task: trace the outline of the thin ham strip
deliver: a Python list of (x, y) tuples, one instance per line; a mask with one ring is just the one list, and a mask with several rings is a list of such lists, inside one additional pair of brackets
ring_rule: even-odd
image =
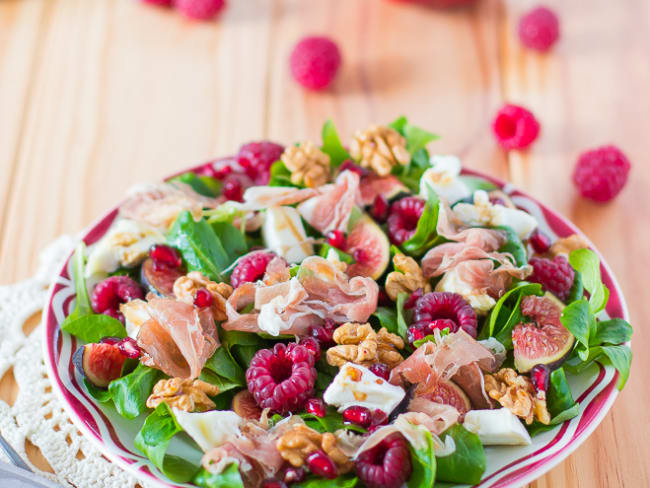
[(532, 273), (532, 267), (528, 265), (517, 267), (513, 265), (509, 258), (505, 257), (499, 260), (500, 266), (496, 268), (493, 259), (475, 260), (465, 261), (458, 264), (455, 268), (459, 278), (474, 290), (481, 292), (486, 292), (492, 296), (498, 298), (509, 288), (513, 277), (523, 280)]
[(247, 188), (243, 195), (244, 202), (238, 206), (243, 210), (260, 210), (274, 206), (292, 205), (301, 202), (318, 194), (317, 190), (309, 188), (301, 189), (293, 187), (254, 186)]
[(453, 425), (458, 422), (460, 416), (458, 410), (452, 406), (432, 401), (422, 397), (416, 397), (411, 400), (408, 407), (408, 411), (412, 412), (425, 414), (428, 418), (425, 423), (419, 422), (433, 433), (439, 435)]

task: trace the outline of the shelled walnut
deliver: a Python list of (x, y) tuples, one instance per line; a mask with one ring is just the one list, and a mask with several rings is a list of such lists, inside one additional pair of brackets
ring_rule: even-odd
[(396, 254), (393, 258), (393, 263), (396, 270), (388, 274), (386, 278), (385, 290), (391, 300), (395, 301), (400, 293), (405, 292), (411, 294), (421, 288), (426, 294), (432, 290), (430, 283), (424, 276), (420, 267), (414, 259), (403, 254)]
[(543, 391), (537, 392), (529, 378), (517, 374), (516, 371), (510, 368), (504, 368), (492, 375), (488, 374), (485, 375), (485, 388), (488, 395), (517, 416), (524, 419), (527, 424), (531, 424), (535, 419), (544, 424), (549, 424), (550, 420), (550, 414), (547, 409), (545, 393)]
[(324, 184), (329, 180), (330, 174), (330, 157), (319, 149), (313, 142), (308, 141), (296, 146), (290, 146), (286, 148), (281, 157), (283, 163), (291, 173), (291, 182), (295, 184), (303, 184), (308, 187), (315, 188)]
[(372, 169), (380, 176), (386, 176), (390, 174), (393, 166), (400, 165), (407, 165), (410, 161), (410, 155), (406, 148), (406, 140), (394, 129), (382, 126), (372, 125), (368, 129), (356, 132), (350, 146), (350, 153), (352, 157), (360, 162), (361, 166)]
[(564, 255), (568, 256), (571, 252), (575, 250), (589, 248), (589, 244), (583, 237), (578, 234), (574, 234), (567, 237), (556, 240), (551, 246), (548, 253), (554, 257), (558, 255)]
[(349, 322), (340, 326), (334, 331), (333, 339), (338, 345), (328, 349), (326, 354), (328, 363), (333, 366), (341, 366), (347, 362), (351, 362), (364, 366), (369, 366), (376, 363), (383, 363), (392, 368), (404, 360), (398, 350), (404, 348), (404, 341), (398, 336), (388, 332), (384, 327), (377, 333), (368, 322), (363, 324)]
[(232, 294), (233, 290), (232, 286), (226, 283), (219, 283), (212, 281), (200, 272), (193, 271), (179, 278), (174, 282), (173, 289), (175, 297), (179, 300), (189, 304), (193, 304), (198, 289), (203, 288), (207, 289), (212, 296), (213, 302), (211, 309), (215, 320), (219, 322), (227, 319), (226, 308), (226, 300)]
[(340, 474), (344, 474), (350, 471), (354, 467), (354, 463), (350, 459), (337, 445), (338, 440), (333, 433), (327, 432), (322, 434), (302, 424), (294, 427), (279, 438), (275, 444), (282, 457), (294, 467), (300, 467), (304, 465), (307, 457), (314, 452), (321, 449), (325, 454), (329, 456), (336, 465)]
[(146, 402), (146, 406), (150, 408), (155, 408), (161, 403), (167, 403), (169, 407), (174, 407), (187, 412), (212, 410), (216, 406), (209, 396), (216, 396), (219, 392), (219, 388), (211, 384), (197, 379), (197, 380), (178, 378), (171, 378), (169, 379), (163, 379), (157, 382)]

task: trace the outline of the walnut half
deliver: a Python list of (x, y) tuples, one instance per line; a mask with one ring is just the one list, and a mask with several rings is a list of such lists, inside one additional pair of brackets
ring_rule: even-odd
[(396, 254), (393, 258), (393, 264), (396, 271), (390, 272), (386, 278), (385, 290), (391, 300), (395, 301), (400, 293), (405, 292), (411, 294), (421, 287), (425, 294), (432, 290), (430, 283), (424, 276), (420, 267), (414, 259), (403, 254)]
[(304, 465), (307, 457), (314, 452), (321, 450), (330, 457), (337, 467), (340, 474), (344, 474), (348, 472), (353, 468), (354, 464), (350, 459), (337, 445), (337, 439), (335, 435), (329, 432), (322, 434), (310, 428), (303, 424), (298, 424), (279, 438), (275, 444), (282, 457), (294, 467), (300, 467)]
[(291, 183), (298, 184), (304, 183), (304, 185), (311, 188), (315, 188), (324, 184), (329, 180), (330, 174), (330, 157), (319, 149), (313, 142), (308, 141), (296, 146), (290, 146), (286, 148), (281, 157), (282, 161), (291, 172)]
[(404, 341), (395, 334), (389, 333), (384, 327), (377, 332), (367, 323), (362, 324), (349, 322), (340, 326), (334, 331), (333, 338), (338, 345), (327, 349), (327, 362), (331, 365), (340, 367), (347, 362), (351, 362), (364, 366), (369, 366), (376, 363), (384, 363), (391, 368), (402, 362), (403, 358), (398, 350), (404, 347)]
[(409, 164), (410, 159), (410, 155), (406, 148), (406, 142), (405, 138), (392, 128), (382, 126), (372, 125), (368, 129), (356, 132), (350, 146), (350, 153), (352, 157), (360, 162), (361, 166), (372, 169), (380, 176), (386, 176), (390, 174), (393, 166)]
[(545, 393), (541, 392), (537, 393), (530, 379), (525, 376), (519, 375), (512, 368), (503, 368), (493, 375), (485, 374), (485, 388), (489, 396), (500, 403), (504, 407), (508, 409), (517, 416), (524, 419), (527, 424), (531, 424), (535, 418), (540, 422), (547, 425), (550, 423), (550, 414), (547, 409)]
[(216, 396), (219, 392), (219, 388), (216, 386), (198, 379), (197, 380), (178, 378), (162, 379), (157, 382), (146, 402), (147, 408), (155, 408), (161, 403), (167, 403), (169, 407), (175, 407), (186, 412), (205, 411), (213, 409), (216, 406), (208, 396)]

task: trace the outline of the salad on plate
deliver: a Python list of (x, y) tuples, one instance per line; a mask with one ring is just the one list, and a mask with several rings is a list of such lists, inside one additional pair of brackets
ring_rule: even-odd
[[(610, 292), (602, 281), (599, 257), (580, 234), (552, 240), (534, 217), (488, 179), (462, 174), (460, 159), (428, 152), (436, 136), (402, 119), (357, 132), (346, 148), (329, 120), (323, 127), (321, 146), (307, 141), (284, 148), (268, 141), (245, 144), (236, 157), (215, 161), (159, 183), (134, 188), (119, 208), (117, 217), (100, 240), (87, 248), (81, 243), (73, 257), (75, 302), (60, 328), (83, 342), (73, 359), (89, 395), (140, 428), (133, 445), (172, 482), (207, 487), (347, 487), (390, 488), (479, 483), (486, 469), (486, 451), (493, 446), (525, 446), (536, 435), (575, 417), (580, 411), (566, 379), (597, 362), (616, 368), (621, 389), (630, 373), (632, 328), (626, 321), (605, 315)], [(195, 447), (192, 451), (170, 448), (182, 436)]]

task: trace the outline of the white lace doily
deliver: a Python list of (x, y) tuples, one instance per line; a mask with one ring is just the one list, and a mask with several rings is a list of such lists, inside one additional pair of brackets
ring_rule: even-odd
[[(0, 379), (12, 369), (19, 391), (12, 406), (0, 399), (0, 433), (36, 472), (63, 485), (84, 488), (92, 487), (125, 488), (147, 485), (140, 482), (104, 457), (72, 424), (52, 388), (42, 357), (42, 324), (37, 327), (27, 337), (22, 329), (26, 321), (45, 306), (49, 284), (75, 245), (75, 239), (69, 236), (62, 236), (45, 249), (41, 255), (39, 269), (34, 277), (12, 285), (0, 286)], [(26, 439), (38, 447), (53, 469), (55, 474), (40, 471), (30, 463), (25, 450)], [(0, 450), (0, 458), (9, 461)]]

